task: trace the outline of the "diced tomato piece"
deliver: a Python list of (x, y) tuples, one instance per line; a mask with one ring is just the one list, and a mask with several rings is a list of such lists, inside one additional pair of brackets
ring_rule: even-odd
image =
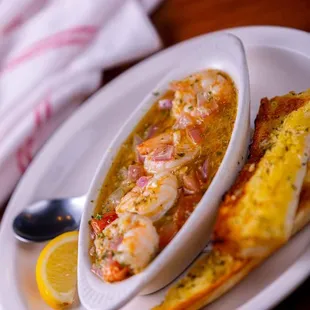
[(186, 196), (182, 194), (179, 199), (176, 210), (173, 217), (175, 223), (178, 229), (179, 230), (184, 224), (194, 210), (196, 206), (199, 202), (203, 196), (200, 192), (196, 194)]
[(118, 218), (118, 217), (115, 211), (111, 211), (104, 214), (101, 219), (94, 219), (96, 218), (91, 219), (91, 223), (90, 223), (92, 228), (96, 234), (101, 233), (105, 228), (107, 226), (111, 223)]
[(163, 223), (163, 225), (158, 228), (159, 240), (159, 249), (161, 250), (167, 246), (170, 241), (171, 241), (178, 231), (177, 226), (174, 222), (166, 222), (168, 223)]
[(111, 261), (110, 263), (105, 265), (102, 270), (102, 275), (104, 280), (108, 282), (114, 282), (124, 280), (128, 276), (130, 271), (128, 267), (122, 267), (119, 263), (115, 261)]

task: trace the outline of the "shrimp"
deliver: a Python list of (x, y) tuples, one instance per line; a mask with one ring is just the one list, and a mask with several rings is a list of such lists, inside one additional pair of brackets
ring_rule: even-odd
[[(139, 145), (137, 148), (138, 152), (144, 157), (144, 169), (149, 173), (153, 174), (168, 171), (173, 171), (186, 164), (195, 158), (199, 152), (200, 148), (190, 137), (187, 130), (176, 130), (173, 132), (167, 132), (147, 140)], [(189, 127), (189, 133), (194, 131)]]
[(185, 165), (189, 162), (196, 157), (199, 152), (199, 148), (195, 148), (192, 144), (187, 144), (177, 147), (172, 155), (171, 159), (167, 160), (160, 160), (154, 159), (154, 155), (150, 154), (145, 157), (144, 166), (145, 170), (149, 173), (158, 173), (166, 171), (172, 171), (177, 169)]
[(127, 212), (136, 213), (147, 217), (154, 222), (161, 218), (174, 204), (177, 198), (178, 193), (177, 189), (178, 185), (176, 176), (170, 173), (160, 173), (152, 177), (144, 187), (136, 186), (128, 193), (123, 197), (119, 204), (116, 208), (116, 212), (119, 216)]
[(138, 152), (142, 155), (144, 155), (148, 154), (153, 151), (158, 147), (162, 145), (168, 145), (173, 143), (173, 136), (172, 132), (166, 132), (146, 140), (138, 145), (137, 148)]
[(131, 274), (136, 274), (145, 268), (155, 255), (158, 250), (159, 244), (159, 237), (150, 219), (141, 215), (129, 213), (125, 213), (109, 225), (103, 230), (102, 234), (97, 236), (94, 242), (97, 257), (96, 264), (92, 267), (93, 272), (108, 282), (113, 282), (123, 280)]
[(175, 94), (172, 107), (172, 114), (178, 120), (184, 113), (195, 119), (195, 122), (202, 123), (204, 118), (210, 115), (218, 109), (220, 101), (227, 101), (229, 95), (232, 90), (232, 86), (226, 77), (220, 73), (210, 70), (192, 75), (185, 79), (180, 81), (173, 82), (171, 86), (175, 91)]

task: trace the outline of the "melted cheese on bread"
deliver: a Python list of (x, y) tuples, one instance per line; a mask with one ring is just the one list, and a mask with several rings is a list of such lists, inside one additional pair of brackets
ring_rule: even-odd
[(273, 132), (271, 141), (273, 145), (264, 155), (258, 164), (254, 173), (244, 186), (243, 194), (233, 208), (224, 207), (220, 209), (216, 229), (216, 237), (229, 244), (235, 256), (245, 257), (264, 256), (273, 248), (277, 247), (287, 241), (291, 234), (301, 188), (306, 171), (306, 164), (309, 158), (310, 144), (310, 102), (288, 116), (279, 130)]

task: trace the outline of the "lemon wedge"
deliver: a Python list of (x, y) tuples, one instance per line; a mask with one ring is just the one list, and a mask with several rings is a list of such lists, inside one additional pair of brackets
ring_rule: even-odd
[(49, 242), (41, 252), (36, 265), (36, 279), (39, 291), (41, 296), (48, 305), (54, 309), (61, 309), (72, 304), (74, 300), (76, 290), (77, 274), (77, 264), (78, 242), (78, 232), (75, 231), (62, 234)]

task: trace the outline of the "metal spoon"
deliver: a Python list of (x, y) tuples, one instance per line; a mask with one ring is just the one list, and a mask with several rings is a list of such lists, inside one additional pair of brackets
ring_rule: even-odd
[(76, 230), (79, 228), (81, 217), (83, 210), (84, 204), (86, 200), (86, 196), (80, 196), (80, 197), (57, 199), (39, 201), (32, 204), (16, 216), (13, 222), (13, 228), (16, 238), (24, 242), (43, 242), (51, 239), (65, 232)]

